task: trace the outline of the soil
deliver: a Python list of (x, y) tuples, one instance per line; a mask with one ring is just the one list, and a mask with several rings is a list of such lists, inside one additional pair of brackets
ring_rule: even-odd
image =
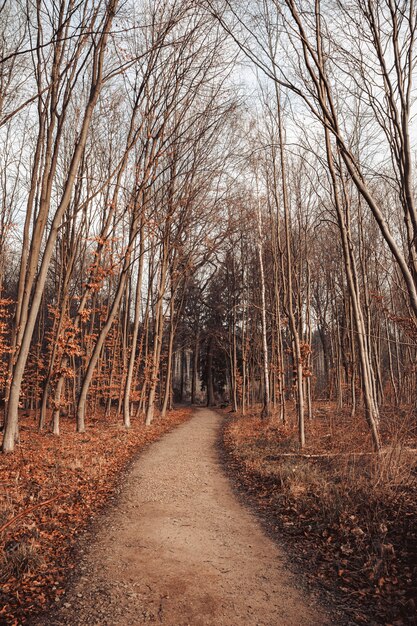
[(285, 556), (277, 545), (265, 535), (257, 520), (237, 499), (222, 469), (216, 448), (221, 419), (214, 411), (198, 409), (193, 418), (155, 444), (132, 465), (116, 506), (106, 513), (100, 521), (93, 541), (83, 555), (79, 567), (80, 575), (64, 596), (57, 600), (56, 610), (48, 618), (48, 624), (79, 626), (123, 626), (155, 623), (173, 626), (234, 626), (238, 625), (265, 626), (323, 626), (329, 622), (328, 616), (305, 591), (298, 587), (296, 577), (287, 569)]

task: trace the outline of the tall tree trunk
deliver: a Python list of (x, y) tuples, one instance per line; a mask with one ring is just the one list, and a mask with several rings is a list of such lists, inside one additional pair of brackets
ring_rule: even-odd
[(264, 386), (263, 405), (261, 416), (263, 418), (269, 418), (271, 414), (269, 364), (266, 313), (265, 280), (263, 254), (262, 237), (263, 237), (262, 228), (262, 219), (260, 203), (258, 200), (257, 220), (258, 226), (258, 255), (260, 274), (261, 308), (262, 338), (263, 377)]
[(304, 402), (303, 383), (303, 370), (301, 349), (299, 336), (293, 306), (292, 269), (292, 260), (290, 236), (290, 218), (289, 203), (286, 172), (286, 162), (284, 152), (284, 133), (283, 128), (280, 95), (277, 87), (276, 97), (277, 103), (280, 155), (282, 189), (283, 199), (285, 235), (287, 262), (287, 308), (293, 349), (295, 374), (297, 383), (296, 387), (296, 400), (298, 423), (299, 444), (302, 449), (305, 443)]
[(172, 292), (171, 296), (170, 307), (170, 326), (168, 347), (166, 380), (165, 384), (164, 397), (161, 413), (161, 418), (165, 417), (170, 400), (172, 396), (172, 361), (174, 341), (175, 331), (175, 325), (174, 321), (175, 309), (174, 305), (175, 303), (174, 299), (174, 295)]

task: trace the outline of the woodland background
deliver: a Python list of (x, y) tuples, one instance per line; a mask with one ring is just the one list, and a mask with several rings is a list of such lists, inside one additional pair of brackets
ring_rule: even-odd
[[(264, 437), (264, 429), (277, 429), (273, 450), (260, 456), (298, 455), (307, 444), (308, 453), (340, 458), (340, 453), (369, 455), (370, 463), (355, 467), (370, 489), (382, 480), (387, 493), (404, 494), (415, 487), (417, 300), (417, 221), (415, 171), (416, 6), (413, 0), (344, 1), (260, 0), (236, 3), (230, 0), (88, 0), (2, 0), (0, 6), (0, 394), (2, 400), (3, 452), (12, 452), (20, 440), (20, 420), (30, 417), (30, 427), (60, 435), (63, 424), (83, 433), (97, 418), (126, 426), (163, 419), (174, 402), (226, 404), (238, 415), (262, 415), (263, 422), (251, 420), (253, 437)], [(288, 447), (278, 429), (295, 429), (297, 443)], [(410, 573), (406, 601), (412, 601), (416, 583)]]

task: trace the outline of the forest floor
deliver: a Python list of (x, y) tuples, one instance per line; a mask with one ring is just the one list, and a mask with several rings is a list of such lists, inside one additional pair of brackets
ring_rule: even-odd
[[(224, 411), (225, 421), (216, 412), (200, 409), (177, 409), (148, 429), (137, 422), (130, 432), (102, 417), (92, 420), (85, 435), (75, 434), (70, 420), (64, 420), (61, 438), (35, 432), (31, 415), (22, 419), (21, 443), (16, 454), (0, 457), (0, 539), (3, 552), (0, 561), (0, 625), (117, 626), (136, 624), (247, 626), (381, 624), (393, 626), (416, 623), (417, 573), (417, 531), (416, 432), (406, 415), (384, 416), (384, 453), (377, 462), (362, 418), (338, 413), (333, 403), (317, 403), (314, 420), (307, 424), (307, 446), (300, 456), (292, 413), (284, 426), (275, 417), (265, 422), (254, 416), (240, 417)], [(239, 503), (239, 495), (250, 508)]]
[(222, 437), (225, 465), (230, 473), (240, 494), (256, 510), (268, 533), (282, 545), (286, 545), (293, 564), (306, 584), (321, 590), (321, 597), (337, 604), (349, 617), (350, 623), (395, 626), (417, 623), (417, 443), (415, 418), (405, 411), (397, 411), (383, 415), (383, 451), (380, 457), (371, 453), (372, 447), (363, 416), (350, 417), (349, 413), (337, 411), (335, 404), (324, 402), (314, 406), (315, 418), (306, 424), (307, 440), (305, 450), (300, 455), (294, 414), (289, 410), (287, 426), (276, 419), (262, 420), (255, 416), (240, 417), (227, 412)]
[(257, 520), (237, 499), (223, 470), (217, 447), (221, 421), (219, 414), (205, 409), (197, 409), (194, 417), (153, 445), (132, 464), (117, 501), (96, 523), (93, 541), (85, 540), (79, 556), (79, 575), (48, 617), (32, 623), (79, 626), (117, 626), (155, 623), (176, 626), (237, 626), (297, 626), (301, 624), (323, 626), (330, 620), (312, 596), (302, 589), (287, 566), (286, 558), (277, 546), (263, 531)]
[(21, 442), (13, 455), (0, 455), (0, 625), (34, 624), (35, 616), (47, 608), (64, 605), (66, 586), (75, 568), (81, 538), (90, 536), (93, 521), (105, 505), (114, 502), (130, 463), (139, 453), (164, 434), (190, 418), (192, 413), (191, 408), (179, 408), (168, 413), (164, 420), (156, 419), (151, 427), (145, 427), (142, 420), (133, 420), (132, 428), (128, 431), (112, 416), (105, 418), (102, 414), (88, 420), (86, 433), (75, 434), (73, 420), (63, 419), (61, 425), (61, 437), (56, 437), (47, 432), (38, 433), (34, 414), (21, 412)]

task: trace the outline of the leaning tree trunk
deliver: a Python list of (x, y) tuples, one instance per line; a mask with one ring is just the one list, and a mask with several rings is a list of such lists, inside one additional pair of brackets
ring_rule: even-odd
[(77, 432), (85, 432), (85, 411), (88, 392), (97, 363), (106, 338), (110, 330), (120, 305), (121, 300), (123, 296), (129, 271), (132, 252), (139, 227), (137, 215), (132, 218), (132, 223), (129, 241), (124, 257), (123, 266), (112, 305), (108, 313), (106, 321), (98, 337), (89, 360), (82, 384), (77, 407)]
[(129, 429), (131, 425), (130, 412), (130, 398), (136, 354), (139, 330), (141, 299), (142, 279), (144, 260), (144, 221), (142, 218), (140, 232), (139, 261), (138, 274), (138, 278), (136, 290), (133, 330), (130, 351), (127, 373), (124, 391), (123, 406), (123, 416), (124, 426)]
[(25, 326), (16, 362), (14, 367), (7, 409), (6, 423), (2, 447), (3, 452), (13, 452), (18, 428), (18, 410), (23, 376), (29, 352), (35, 325), (43, 294), (50, 263), (59, 229), (63, 217), (70, 203), (77, 172), (86, 143), (92, 116), (101, 90), (104, 56), (108, 37), (118, 0), (112, 0), (107, 9), (107, 16), (100, 41), (95, 50), (90, 96), (86, 107), (81, 130), (72, 158), (67, 179), (62, 197), (52, 222), (50, 232), (45, 247), (34, 291), (31, 305)]
[(374, 449), (379, 450), (381, 445), (378, 425), (379, 417), (378, 407), (374, 394), (374, 387), (372, 379), (372, 369), (369, 353), (367, 349), (366, 331), (357, 285), (357, 280), (355, 264), (350, 244), (350, 229), (349, 218), (344, 215), (340, 200), (332, 150), (330, 140), (329, 132), (326, 128), (325, 132), (327, 159), (333, 187), (334, 200), (337, 214), (342, 243), (346, 274), (352, 306), (352, 310), (358, 344), (362, 378), (362, 385), (365, 408), (365, 416), (371, 433)]

